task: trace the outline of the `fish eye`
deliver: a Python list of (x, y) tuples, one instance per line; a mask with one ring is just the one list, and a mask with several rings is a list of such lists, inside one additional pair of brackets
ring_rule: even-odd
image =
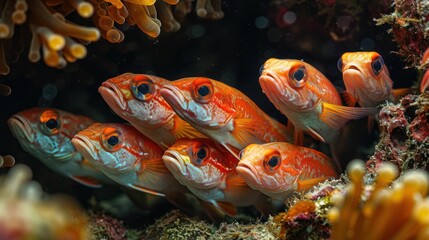
[(384, 65), (383, 57), (379, 56), (372, 61), (371, 66), (373, 71), (375, 75), (378, 75), (381, 71)]
[(298, 88), (300, 88), (304, 86), (305, 84), (307, 75), (306, 74), (306, 70), (304, 66), (297, 66), (299, 67), (292, 68), (290, 71), (290, 81), (293, 87)]
[(211, 81), (207, 79), (203, 78), (201, 79), (196, 79), (193, 84), (194, 84), (195, 87), (194, 92), (194, 99), (198, 102), (202, 103), (206, 103), (210, 101), (212, 94), (213, 96), (213, 86)]
[(244, 149), (240, 151), (239, 154), (239, 159), (243, 159), (242, 158), (244, 152)]
[(203, 146), (199, 147), (195, 154), (195, 157), (194, 157), (196, 165), (201, 165), (207, 157), (208, 155), (208, 149), (205, 145), (201, 145)]
[(151, 79), (145, 78), (138, 78), (136, 77), (133, 81), (131, 85), (131, 91), (135, 98), (140, 99), (138, 100), (146, 101), (152, 98), (155, 89), (154, 84)]
[(101, 139), (103, 148), (106, 150), (110, 152), (114, 152), (118, 150), (122, 147), (123, 143), (123, 137), (120, 131), (112, 127), (107, 127), (102, 130), (102, 132)]
[(40, 125), (42, 132), (43, 132), (48, 135), (51, 135), (56, 134), (59, 132), (60, 124), (59, 114), (56, 111), (52, 110), (45, 110), (40, 117), (39, 122), (40, 120)]
[(281, 160), (280, 154), (276, 151), (271, 154), (270, 154), (265, 158), (264, 162), (264, 166), (266, 170), (271, 172), (278, 168), (280, 166)]
[(342, 61), (342, 57), (340, 57), (337, 63), (337, 68), (338, 68), (341, 73), (342, 71), (343, 64)]

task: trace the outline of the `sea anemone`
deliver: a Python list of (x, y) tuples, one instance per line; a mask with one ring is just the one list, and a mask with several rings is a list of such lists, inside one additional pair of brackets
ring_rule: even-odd
[(394, 164), (386, 162), (381, 164), (376, 173), (376, 177), (366, 174), (365, 164), (361, 161), (355, 160), (349, 164), (347, 171), (351, 183), (346, 187), (344, 191), (333, 196), (332, 201), (335, 206), (328, 212), (328, 218), (332, 225), (332, 239), (429, 239), (429, 196), (428, 198), (429, 177), (427, 173), (421, 170), (410, 170), (405, 172), (398, 180), (391, 184), (398, 176), (399, 172)]
[(9, 171), (8, 176), (3, 176), (0, 180), (0, 239), (83, 239), (88, 239), (88, 220), (76, 203), (70, 199), (58, 196), (48, 198), (44, 196), (40, 185), (35, 182), (29, 181), (32, 175), (31, 171), (27, 166), (21, 165), (17, 165)]

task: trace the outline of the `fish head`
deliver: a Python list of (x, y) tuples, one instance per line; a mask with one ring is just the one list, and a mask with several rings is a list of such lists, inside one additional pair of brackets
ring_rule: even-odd
[(261, 74), (259, 81), (263, 91), (274, 105), (283, 112), (287, 111), (298, 112), (309, 111), (316, 107), (320, 100), (330, 100), (324, 98), (331, 98), (331, 96), (339, 98), (338, 94), (325, 76), (309, 64), (299, 60), (283, 59), (277, 59), (271, 58), (265, 62), (261, 69)]
[(276, 143), (269, 143), (267, 144), (252, 144), (246, 147), (240, 154), (240, 160), (236, 169), (239, 175), (244, 178), (247, 184), (252, 188), (260, 191), (267, 195), (275, 193), (284, 192), (288, 191), (293, 185), (297, 177), (298, 173), (288, 162), (287, 156)]
[(128, 125), (123, 124), (105, 123), (107, 124), (96, 123), (81, 131), (74, 136), (72, 143), (81, 154), (92, 163), (101, 168), (103, 172), (106, 172), (116, 174), (133, 171), (133, 170), (138, 171), (141, 167), (142, 161), (153, 158), (157, 151), (160, 148), (144, 136), (134, 128)]
[(393, 83), (390, 78), (388, 70), (381, 55), (376, 52), (347, 52), (342, 55), (338, 62), (338, 68), (343, 74), (343, 79), (347, 92), (357, 100), (362, 107), (376, 107), (381, 102), (389, 98), (392, 90)]
[(51, 108), (33, 108), (15, 114), (8, 119), (8, 124), (13, 136), (17, 139), (24, 150), (31, 154), (38, 159), (58, 161), (65, 161), (81, 156), (72, 145), (71, 140), (76, 133), (93, 123), (93, 121), (87, 117), (76, 115), (63, 111)]
[(225, 150), (221, 150), (215, 143), (208, 139), (196, 138), (192, 139), (180, 139), (165, 152), (162, 158), (163, 158), (165, 164), (170, 171), (181, 184), (194, 187), (200, 189), (205, 189), (212, 188), (224, 180), (227, 174), (235, 168), (236, 160), (234, 156), (229, 157), (225, 154), (230, 154)]
[(229, 92), (226, 85), (211, 79), (203, 77), (190, 77), (177, 80), (163, 86), (161, 93), (164, 98), (180, 117), (195, 127), (199, 128), (210, 129), (208, 130), (218, 129), (226, 125), (234, 115), (235, 111), (230, 102), (233, 97)]
[(169, 81), (159, 77), (143, 74), (125, 73), (116, 77), (109, 79), (102, 83), (98, 90), (106, 102), (116, 114), (128, 121), (145, 127), (146, 128), (153, 128), (164, 124), (170, 120), (175, 114), (170, 106), (160, 94), (160, 90), (164, 84), (168, 83)]

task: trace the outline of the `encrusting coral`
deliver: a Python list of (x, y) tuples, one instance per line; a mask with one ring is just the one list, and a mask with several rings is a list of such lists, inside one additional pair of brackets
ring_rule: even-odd
[(327, 217), (332, 224), (332, 239), (365, 239), (369, 240), (378, 239), (429, 239), (429, 199), (428, 195), (429, 183), (429, 177), (427, 172), (420, 170), (411, 170), (407, 171), (396, 181), (389, 187), (393, 181), (397, 178), (399, 173), (395, 165), (391, 163), (383, 163), (378, 169), (375, 178), (367, 175), (364, 163), (361, 161), (355, 161), (349, 164), (347, 171), (351, 183), (346, 187), (344, 191), (333, 196), (332, 201), (335, 207), (330, 210)]
[[(115, 26), (115, 24), (121, 25), (126, 23), (130, 25), (136, 25), (150, 37), (158, 37), (162, 29), (168, 32), (180, 30), (180, 24), (175, 18), (171, 5), (176, 5), (174, 12), (180, 19), (190, 12), (192, 2), (188, 0), (158, 0), (88, 0), (5, 0), (0, 3), (0, 74), (5, 75), (11, 71), (7, 62), (15, 62), (24, 49), (25, 39), (29, 38), (28, 29), (31, 33), (31, 40), (28, 58), (31, 62), (38, 62), (41, 57), (48, 66), (60, 68), (66, 66), (67, 62), (73, 62), (86, 56), (87, 50), (83, 44), (97, 41), (101, 36), (112, 43), (118, 43), (124, 40), (124, 33)], [(223, 17), (223, 13), (221, 9), (221, 0), (196, 0), (196, 12), (199, 17), (214, 19), (219, 19)], [(64, 17), (75, 11), (83, 18), (92, 17), (96, 27), (89, 27), (77, 25)]]
[(88, 220), (79, 207), (69, 198), (59, 196), (46, 198), (43, 193), (39, 184), (35, 182), (29, 181), (32, 174), (30, 169), (23, 165), (17, 165), (11, 169), (7, 176), (3, 176), (0, 181), (0, 239), (83, 239), (88, 239)]
[(429, 118), (427, 117), (429, 109), (429, 93), (427, 92), (420, 95), (408, 95), (402, 98), (398, 104), (386, 103), (379, 113), (380, 138), (379, 142), (376, 146), (374, 154), (366, 164), (369, 170), (374, 171), (383, 161), (388, 161), (393, 163), (402, 171), (409, 169), (424, 169), (428, 170), (429, 148)]

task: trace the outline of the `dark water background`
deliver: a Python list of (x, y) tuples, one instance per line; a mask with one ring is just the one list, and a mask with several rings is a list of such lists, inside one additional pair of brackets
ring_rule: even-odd
[[(317, 17), (318, 9), (315, 3), (297, 5), (291, 9), (296, 15), (297, 19), (295, 23), (289, 26), (280, 25), (284, 8), (273, 5), (266, 1), (228, 0), (223, 3), (225, 18), (219, 21), (202, 20), (196, 17), (194, 13), (187, 17), (178, 33), (162, 33), (158, 39), (150, 39), (136, 27), (132, 27), (125, 31), (125, 40), (119, 44), (111, 44), (103, 39), (88, 46), (88, 57), (61, 70), (49, 68), (42, 61), (36, 64), (28, 63), (26, 49), (17, 63), (11, 65), (10, 75), (0, 77), (0, 81), (12, 87), (13, 91), (9, 97), (0, 96), (1, 111), (0, 116), (0, 154), (4, 155), (9, 154), (14, 156), (18, 162), (30, 165), (34, 172), (34, 177), (47, 192), (68, 192), (81, 200), (84, 205), (94, 190), (86, 188), (52, 172), (35, 159), (21, 149), (18, 143), (11, 135), (6, 122), (11, 115), (22, 110), (38, 106), (48, 106), (91, 117), (97, 121), (106, 122), (124, 122), (115, 115), (104, 102), (96, 89), (105, 80), (125, 72), (148, 73), (161, 76), (171, 80), (191, 76), (205, 76), (222, 81), (241, 90), (257, 103), (265, 112), (284, 123), (287, 119), (271, 104), (262, 92), (258, 83), (259, 69), (265, 60), (271, 57), (303, 59), (318, 68), (337, 86), (341, 86), (341, 74), (335, 65), (342, 53), (348, 51), (371, 50), (379, 52), (383, 57), (389, 69), (392, 79), (397, 87), (409, 86), (418, 78), (415, 70), (404, 70), (405, 65), (398, 55), (390, 53), (396, 50), (396, 44), (392, 42), (390, 35), (386, 33), (387, 27), (376, 27), (373, 22), (374, 8), (371, 13), (368, 6), (363, 8), (349, 38), (342, 42), (335, 42), (329, 36), (330, 29), (322, 17)], [(340, 9), (330, 17), (337, 18), (345, 14), (352, 15)], [(56, 96), (52, 97), (52, 88), (57, 90)], [(70, 18), (82, 21), (75, 15)], [(382, 12), (390, 9), (375, 9)]]

